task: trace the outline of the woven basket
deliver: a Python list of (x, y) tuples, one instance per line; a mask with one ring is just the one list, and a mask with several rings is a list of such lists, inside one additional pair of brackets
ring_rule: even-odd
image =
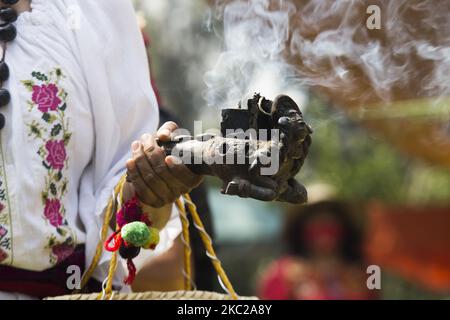
[[(172, 291), (168, 292), (150, 291), (151, 292), (133, 293), (124, 294), (122, 293), (114, 293), (107, 300), (234, 300), (229, 294), (223, 294), (205, 291)], [(98, 300), (98, 293), (91, 294), (76, 294), (47, 298), (44, 300)], [(238, 300), (258, 300), (258, 297), (243, 297), (239, 296)]]

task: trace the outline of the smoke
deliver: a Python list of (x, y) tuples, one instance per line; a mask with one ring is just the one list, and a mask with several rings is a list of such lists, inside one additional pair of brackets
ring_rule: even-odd
[(295, 69), (282, 57), (287, 48), (289, 36), (289, 22), (296, 10), (294, 5), (289, 2), (281, 1), (277, 7), (269, 11), (269, 1), (261, 0), (254, 1), (232, 1), (226, 4), (218, 2), (216, 13), (219, 13), (223, 21), (224, 52), (220, 55), (214, 68), (206, 73), (204, 78), (207, 88), (205, 97), (209, 105), (224, 108), (236, 107), (240, 103), (250, 97), (257, 91), (268, 98), (273, 98), (278, 94), (283, 92), (294, 95), (302, 103), (305, 98), (303, 92), (299, 90), (298, 79)]
[[(422, 97), (438, 97), (449, 96), (450, 90), (450, 0), (400, 0), (382, 1), (348, 0), (344, 1), (324, 0), (295, 1), (287, 0), (216, 1), (216, 12), (223, 20), (223, 30), (224, 50), (213, 69), (206, 73), (205, 80), (207, 86), (206, 99), (208, 103), (222, 108), (235, 106), (242, 99), (256, 91), (273, 98), (276, 94), (304, 86), (320, 88), (344, 97), (344, 101), (362, 106), (366, 103), (380, 101), (406, 100)], [(375, 4), (380, 10), (381, 30), (367, 28), (368, 7)]]

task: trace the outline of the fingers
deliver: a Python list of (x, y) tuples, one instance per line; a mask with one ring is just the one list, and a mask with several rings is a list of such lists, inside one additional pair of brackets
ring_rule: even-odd
[(136, 165), (134, 159), (128, 160), (126, 165), (128, 171), (127, 176), (128, 180), (132, 183), (139, 198), (148, 205), (157, 208), (161, 208), (164, 204), (163, 200), (158, 197), (147, 185), (141, 177), (139, 173)]
[[(168, 203), (172, 202), (177, 198), (176, 195), (167, 184), (156, 171), (146, 153), (151, 153), (152, 157), (151, 158), (159, 156), (164, 157), (164, 152), (161, 148), (156, 146), (156, 141), (153, 135), (144, 135), (139, 143), (139, 147), (133, 148), (133, 158), (136, 164), (137, 170), (141, 178), (144, 182), (164, 203)], [(155, 160), (155, 165), (159, 167), (162, 166)], [(142, 142), (145, 138), (145, 147)], [(152, 151), (146, 151), (144, 150), (154, 150)]]
[(171, 136), (174, 131), (178, 129), (178, 125), (174, 122), (172, 121), (170, 121), (163, 124), (158, 131), (157, 134), (158, 139), (162, 140), (163, 141), (169, 141), (171, 140)]
[(172, 156), (168, 156), (165, 158), (165, 162), (169, 170), (173, 176), (178, 177), (182, 177), (185, 184), (191, 187), (189, 188), (191, 189), (196, 187), (203, 181), (203, 177), (195, 174), (188, 169), (182, 162), (179, 158)]
[(157, 144), (154, 138), (148, 135), (144, 135), (142, 138), (142, 143), (146, 161), (160, 179), (165, 182), (174, 196), (186, 193), (191, 190), (184, 184), (175, 176), (171, 173), (165, 162), (166, 155), (164, 151), (161, 147), (153, 145), (151, 144)]
[(135, 141), (132, 145), (132, 158), (127, 162), (128, 174), (128, 178), (133, 184), (140, 199), (149, 205), (155, 207), (161, 207), (166, 204), (172, 203), (181, 195), (189, 192), (201, 183), (203, 178), (191, 172), (179, 159), (172, 156), (167, 157), (163, 148), (158, 145), (157, 139), (164, 141), (170, 141), (171, 136), (178, 127), (174, 122), (166, 122), (159, 130), (156, 135), (144, 134), (139, 141)]

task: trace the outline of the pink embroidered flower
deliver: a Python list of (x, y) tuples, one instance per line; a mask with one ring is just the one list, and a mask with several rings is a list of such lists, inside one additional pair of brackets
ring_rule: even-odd
[(58, 93), (58, 89), (56, 85), (52, 84), (44, 85), (38, 86), (36, 85), (32, 87), (33, 91), (32, 97), (32, 101), (38, 105), (38, 109), (43, 113), (56, 110), (59, 105), (62, 101), (57, 95)]
[(61, 202), (57, 199), (47, 199), (46, 204), (44, 210), (44, 215), (49, 221), (52, 226), (56, 227), (60, 226), (63, 222), (63, 217), (60, 211), (61, 207)]
[(2, 212), (5, 207), (4, 204), (0, 203), (0, 212)]
[(54, 169), (58, 170), (62, 170), (64, 166), (64, 162), (66, 159), (66, 152), (64, 142), (63, 140), (58, 141), (52, 140), (47, 141), (47, 142), (45, 146), (48, 152), (48, 154), (46, 158), (46, 160), (50, 166)]
[(59, 263), (63, 261), (69, 257), (74, 251), (74, 247), (67, 244), (58, 244), (52, 247), (52, 254), (56, 256), (57, 258), (57, 263)]
[(7, 229), (0, 225), (0, 240), (7, 235), (8, 232)]

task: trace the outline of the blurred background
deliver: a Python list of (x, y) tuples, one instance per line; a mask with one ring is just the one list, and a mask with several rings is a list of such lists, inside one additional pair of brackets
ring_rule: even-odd
[[(398, 53), (396, 66), (389, 65), (387, 58), (378, 56), (373, 59), (385, 62), (389, 70), (400, 65), (407, 80), (394, 77), (389, 88), (382, 84), (377, 87), (372, 77), (357, 79), (357, 71), (350, 77), (326, 78), (326, 84), (318, 82), (322, 74), (352, 72), (360, 61), (345, 51), (333, 56), (333, 51), (342, 43), (322, 42), (326, 49), (318, 48), (321, 29), (335, 30), (343, 25), (342, 20), (334, 26), (321, 24), (345, 13), (359, 14), (363, 22), (368, 17), (364, 1), (346, 1), (346, 8), (328, 1), (286, 1), (294, 7), (280, 5), (270, 6), (267, 1), (231, 1), (134, 0), (139, 21), (145, 33), (150, 56), (153, 82), (157, 89), (161, 107), (170, 112), (186, 128), (192, 130), (194, 121), (202, 120), (204, 129), (218, 128), (220, 121), (220, 108), (236, 106), (239, 100), (231, 94), (233, 86), (242, 87), (241, 78), (253, 84), (244, 83), (245, 90), (236, 90), (235, 95), (243, 97), (248, 91), (261, 89), (263, 94), (288, 93), (299, 103), (307, 121), (314, 129), (312, 149), (298, 178), (308, 187), (311, 205), (299, 207), (278, 203), (268, 203), (220, 195), (218, 180), (207, 179), (204, 188), (209, 206), (210, 220), (218, 253), (238, 294), (275, 298), (305, 299), (351, 298), (411, 299), (450, 298), (450, 175), (448, 163), (450, 148), (440, 140), (436, 143), (433, 128), (438, 127), (440, 134), (450, 138), (448, 127), (442, 127), (435, 119), (448, 123), (448, 108), (436, 107), (436, 101), (414, 102), (433, 95), (427, 91), (418, 98), (418, 91), (404, 82), (419, 82), (426, 74), (413, 77), (403, 59), (409, 52)], [(373, 47), (374, 38), (387, 47), (400, 45), (389, 41), (389, 35), (369, 31), (365, 36), (369, 43), (346, 44), (347, 50), (360, 50), (357, 55), (370, 57), (370, 53), (363, 50)], [(253, 19), (252, 14), (269, 21), (269, 30), (286, 28), (290, 34), (280, 40), (267, 33), (266, 26), (247, 28), (239, 24), (242, 19)], [(380, 3), (384, 23), (404, 35), (395, 23), (408, 23), (411, 18), (388, 20), (397, 12), (405, 12), (405, 6), (387, 7)], [(381, 270), (381, 290), (365, 291), (368, 265), (377, 264)], [(312, 8), (322, 8), (322, 14), (313, 21), (301, 20), (314, 26), (307, 32), (318, 34), (302, 34), (306, 26), (295, 27), (295, 16), (315, 12)], [(426, 24), (428, 1), (410, 1), (417, 13), (423, 13), (416, 22)], [(290, 42), (290, 56), (286, 57), (282, 47), (264, 48), (264, 40), (273, 45), (275, 41)], [(247, 49), (255, 45), (252, 41), (261, 36), (257, 45), (262, 44), (262, 54), (248, 55)], [(214, 278), (211, 282), (205, 281), (203, 289), (221, 291)], [(439, 51), (432, 49), (426, 61), (439, 62)], [(436, 50), (441, 40), (426, 32), (423, 39), (430, 37)], [(295, 41), (301, 34), (302, 49), (295, 51)], [(232, 69), (237, 62), (246, 66), (236, 74)], [(321, 61), (307, 60), (309, 52), (321, 57)], [(349, 86), (355, 82), (368, 84), (369, 88)], [(448, 18), (438, 17), (437, 21), (448, 27)], [(323, 63), (324, 50), (331, 52), (326, 57), (332, 64)], [(409, 96), (398, 92), (406, 88), (415, 94)], [(350, 239), (354, 248), (344, 248), (345, 241)], [(238, 2), (245, 7), (227, 7), (232, 2)], [(268, 14), (272, 10), (281, 15), (279, 19)], [(448, 28), (440, 28), (446, 37), (450, 35)], [(242, 8), (248, 11), (241, 16), (232, 11), (242, 12)], [(375, 78), (383, 79), (383, 68)], [(446, 92), (443, 88), (436, 96), (442, 97)], [(258, 5), (249, 9), (248, 2), (254, 2)], [(246, 50), (245, 56), (232, 56)], [(245, 79), (247, 74), (260, 80)], [(345, 37), (345, 27), (338, 36)], [(204, 275), (209, 277), (211, 272), (205, 269)], [(342, 81), (342, 91), (336, 81)], [(368, 61), (369, 67), (378, 68)], [(426, 65), (416, 61), (418, 67)]]

